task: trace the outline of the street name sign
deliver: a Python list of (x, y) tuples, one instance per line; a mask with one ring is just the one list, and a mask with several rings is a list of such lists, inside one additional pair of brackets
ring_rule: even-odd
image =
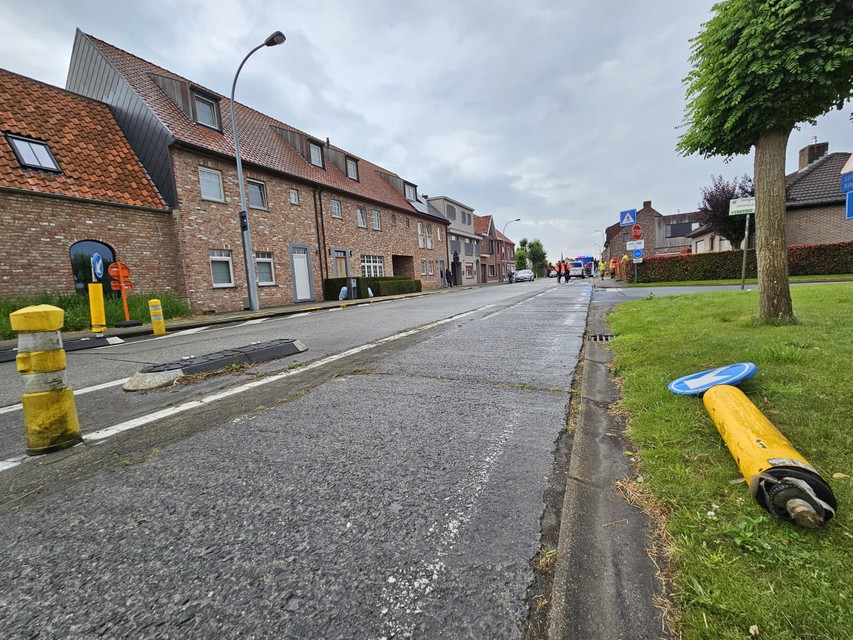
[(847, 193), (853, 191), (853, 171), (841, 174), (841, 191)]
[(754, 196), (749, 198), (730, 199), (730, 206), (729, 215), (738, 215), (755, 214), (755, 200)]
[(714, 386), (725, 384), (730, 385), (736, 385), (741, 382), (752, 377), (757, 371), (757, 366), (750, 362), (742, 362), (685, 376), (669, 383), (668, 388), (672, 393), (683, 395), (693, 395), (698, 396)]
[(631, 226), (635, 224), (637, 220), (636, 215), (636, 209), (631, 209), (620, 212), (620, 226), (624, 227), (627, 226)]
[(644, 249), (644, 240), (636, 240), (632, 241), (626, 241), (626, 250), (633, 251), (639, 249)]
[(853, 219), (853, 191), (851, 191), (846, 193), (846, 219)]

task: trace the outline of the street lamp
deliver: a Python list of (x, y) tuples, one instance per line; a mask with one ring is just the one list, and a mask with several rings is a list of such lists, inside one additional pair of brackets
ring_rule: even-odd
[[(505, 276), (507, 269), (508, 261), (506, 257), (506, 241), (502, 239), (502, 243), (504, 248), (504, 255), (505, 263), (504, 261), (505, 271)], [(518, 218), (513, 220), (508, 221), (503, 227), (502, 232), (501, 232), (504, 237), (506, 228), (510, 223), (519, 221), (522, 219)]]
[(233, 130), (234, 147), (236, 159), (238, 183), (240, 194), (241, 210), (239, 216), (239, 220), (242, 236), (242, 245), (248, 286), (249, 304), (251, 310), (256, 312), (259, 308), (258, 296), (251, 243), (245, 189), (239, 145), (235, 104), (235, 92), (237, 80), (244, 65), (250, 56), (259, 49), (265, 46), (269, 47), (279, 45), (285, 42), (286, 38), (281, 31), (276, 31), (267, 38), (264, 42), (253, 49), (247, 54), (239, 66), (234, 78), (232, 85), (230, 108)]

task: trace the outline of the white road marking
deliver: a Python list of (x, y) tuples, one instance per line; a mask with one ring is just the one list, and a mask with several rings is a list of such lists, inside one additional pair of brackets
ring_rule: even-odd
[[(85, 388), (74, 390), (74, 396), (82, 395), (96, 391), (120, 385), (122, 385), (130, 379), (128, 378), (123, 378), (123, 379), (111, 381)], [(0, 414), (11, 413), (9, 412), (17, 411), (22, 409), (22, 404), (18, 403), (18, 404), (8, 406), (0, 408)]]
[[(84, 435), (84, 441), (100, 442), (116, 434), (203, 406), (277, 381), (309, 371), (352, 355), (367, 351), (388, 342), (394, 341), (456, 320), (477, 313), (480, 309), (470, 311), (446, 318), (409, 330), (315, 361), (297, 369), (285, 371), (275, 375), (258, 379), (248, 383), (219, 392), (206, 395), (199, 399), (191, 401), (130, 420)], [(130, 378), (126, 378), (75, 391), (76, 395), (123, 384)], [(28, 457), (24, 456), (0, 461), (0, 471), (15, 467)], [(21, 409), (21, 404), (0, 409), (0, 413)]]

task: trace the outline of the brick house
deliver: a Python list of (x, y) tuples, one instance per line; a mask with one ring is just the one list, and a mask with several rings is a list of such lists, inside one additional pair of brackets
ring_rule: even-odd
[[(643, 230), (643, 239), (645, 244), (644, 255), (668, 255), (691, 252), (691, 239), (689, 235), (699, 229), (698, 212), (681, 213), (664, 216), (652, 207), (651, 201), (643, 201), (643, 207), (637, 210), (637, 222)], [(622, 227), (617, 223), (606, 228), (603, 259), (607, 264), (613, 256), (619, 261), (626, 255), (631, 259), (633, 252), (627, 249), (627, 242), (632, 240), (631, 226)]]
[(480, 282), (485, 283), (498, 282), (502, 280), (501, 269), (501, 256), (500, 252), (501, 242), (498, 238), (492, 216), (480, 216), (474, 215), (474, 233), (480, 237)]
[(515, 271), (515, 243), (501, 232), (496, 230), (497, 241), (499, 244), (497, 248), (500, 253), (499, 257), (499, 261), (501, 265), (501, 270), (502, 278), (506, 278), (511, 273)]
[[(417, 185), (360, 157), (241, 104), (235, 103), (248, 197), (248, 217), (260, 307), (321, 299), (323, 279), (336, 277), (398, 275), (421, 279), (425, 291), (442, 286), (435, 273), (437, 261), (447, 256), (446, 234), (431, 231), (446, 228), (447, 220), (417, 208)], [(197, 311), (224, 311), (247, 308), (248, 300), (239, 215), (240, 204), (229, 98), (77, 30), (67, 82), (68, 89), (108, 103), (119, 124), (173, 213), (179, 269), (184, 274), (186, 298)]]
[[(827, 142), (819, 143), (815, 142), (799, 150), (798, 171), (786, 175), (786, 240), (788, 245), (833, 243), (853, 240), (853, 220), (846, 219), (845, 208), (845, 194), (840, 191), (840, 173), (851, 157), (849, 152), (828, 153), (829, 146)], [(691, 239), (694, 253), (731, 250), (731, 245), (708, 228), (698, 229)], [(750, 236), (750, 247), (754, 249), (754, 231)]]
[(474, 231), (474, 219), (473, 208), (446, 196), (426, 197), (431, 212), (445, 220), (449, 226), (447, 230), (448, 240), (448, 255), (455, 285), (473, 285), (480, 282), (480, 237)]
[[(0, 202), (5, 224), (0, 251), (0, 296), (8, 298), (45, 292), (66, 293), (85, 290), (86, 284), (92, 281), (91, 256), (98, 252), (107, 264), (119, 260), (131, 266), (134, 289), (141, 292), (170, 291), (180, 294), (185, 287), (176, 260), (174, 220), (167, 206), (106, 104), (4, 70), (0, 70), (0, 123), (5, 137), (0, 144)], [(110, 293), (108, 275), (99, 279)]]

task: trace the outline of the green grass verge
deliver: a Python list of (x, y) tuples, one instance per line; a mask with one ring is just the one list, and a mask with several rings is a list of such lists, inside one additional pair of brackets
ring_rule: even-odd
[[(91, 319), (88, 296), (72, 294), (61, 295), (46, 293), (41, 295), (11, 299), (0, 299), (0, 340), (14, 339), (17, 335), (11, 330), (9, 315), (13, 312), (31, 305), (47, 304), (61, 308), (65, 311), (63, 331), (83, 331), (91, 329)], [(160, 292), (128, 297), (128, 310), (131, 319), (150, 324), (150, 316), (148, 303), (149, 299), (160, 299), (165, 320), (189, 315), (190, 311), (188, 305), (169, 292)], [(105, 300), (105, 311), (107, 326), (112, 327), (116, 322), (125, 320), (124, 308), (121, 297), (108, 296)]]
[[(634, 284), (632, 281), (626, 284), (631, 287), (658, 287), (665, 286), (669, 287), (678, 286), (701, 286), (724, 285), (741, 285), (741, 279), (723, 279), (718, 280), (683, 281), (648, 283), (640, 283)], [(792, 283), (797, 283), (837, 281), (853, 281), (853, 274), (835, 274), (833, 275), (822, 275), (790, 276), (788, 280)], [(757, 286), (757, 278), (746, 278), (745, 285)]]
[[(622, 408), (629, 414), (629, 436), (633, 440), (643, 479), (665, 512), (674, 569), (672, 592), (680, 613), (675, 624), (685, 640), (750, 638), (750, 628), (756, 624), (761, 638), (788, 640), (853, 638), (853, 476), (853, 377), (852, 284), (834, 284), (791, 289), (797, 325), (769, 326), (757, 321), (758, 292), (742, 291), (650, 298), (619, 305), (609, 319), (616, 338), (610, 343), (615, 354), (614, 374), (623, 380)], [(688, 374), (741, 361), (755, 362), (759, 373), (740, 388), (829, 482), (839, 502), (838, 515), (820, 530), (805, 530), (770, 516), (751, 497), (732, 458), (699, 399), (671, 394), (666, 387), (669, 381)]]

